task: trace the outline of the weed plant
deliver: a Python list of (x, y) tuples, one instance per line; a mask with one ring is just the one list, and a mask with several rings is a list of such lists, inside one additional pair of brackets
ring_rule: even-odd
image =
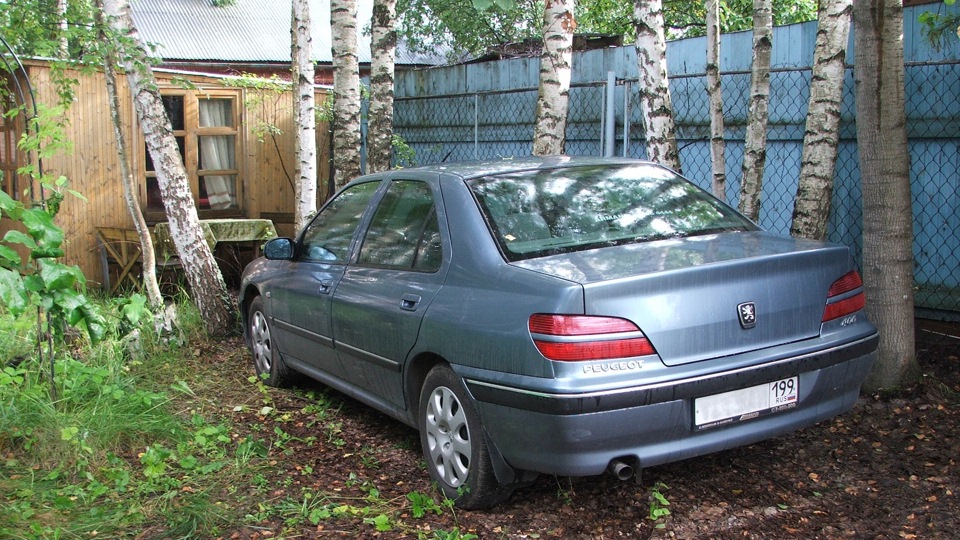
[[(359, 471), (344, 471), (344, 485), (356, 492), (352, 495), (304, 486), (277, 467), (278, 460), (296, 460), (293, 445), (309, 447), (322, 444), (338, 450), (345, 446), (341, 399), (321, 390), (302, 390), (303, 409), (278, 411), (274, 399), (279, 391), (240, 374), (227, 374), (212, 361), (235, 354), (206, 339), (198, 313), (186, 300), (177, 303), (179, 339), (170, 342), (159, 338), (152, 330), (152, 317), (137, 294), (126, 298), (95, 300), (106, 321), (105, 338), (95, 343), (76, 335), (57, 345), (56, 390), (51, 392), (48, 370), (38, 362), (33, 342), (37, 324), (28, 313), (16, 318), (0, 308), (0, 327), (10, 331), (0, 334), (0, 538), (16, 540), (114, 538), (226, 538), (240, 530), (273, 530), (275, 537), (296, 536), (305, 528), (336, 524), (361, 534), (402, 535), (424, 539), (470, 540), (476, 536), (460, 528), (452, 501), (416, 491), (400, 497), (384, 497), (375, 483), (382, 450), (367, 445), (358, 452)], [(241, 429), (231, 423), (232, 414), (256, 411), (261, 421)], [(297, 421), (314, 428), (316, 436), (294, 436), (285, 427)], [(452, 524), (449, 531), (423, 523), (428, 514)], [(300, 464), (301, 474), (313, 475), (312, 465)]]
[[(159, 526), (164, 537), (188, 537), (211, 525), (209, 516), (218, 515), (203, 490), (188, 489), (195, 467), (208, 467), (211, 454), (226, 454), (226, 450), (212, 448), (229, 442), (229, 438), (203, 436), (210, 426), (187, 423), (171, 406), (170, 392), (157, 384), (153, 369), (168, 363), (180, 348), (160, 344), (150, 332), (149, 318), (136, 313), (136, 301), (100, 301), (102, 310), (112, 322), (110, 336), (94, 345), (78, 336), (59, 345), (55, 393), (50, 390), (47, 372), (40, 365), (31, 347), (33, 323), (27, 313), (19, 317), (0, 311), (0, 326), (13, 331), (4, 334), (0, 370), (0, 488), (0, 538), (59, 538), (132, 536), (134, 531)], [(181, 323), (189, 334), (197, 321), (184, 306)], [(138, 343), (147, 345), (141, 352), (123, 332), (135, 329), (142, 333)]]

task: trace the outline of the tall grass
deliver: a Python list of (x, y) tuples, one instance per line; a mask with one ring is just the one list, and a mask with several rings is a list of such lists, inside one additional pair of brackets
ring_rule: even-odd
[[(55, 392), (51, 391), (48, 365), (41, 366), (33, 348), (32, 322), (26, 317), (16, 319), (0, 311), (0, 327), (13, 330), (0, 338), (0, 465), (0, 538), (75, 538), (128, 536), (146, 526), (161, 528), (158, 537), (189, 537), (212, 525), (220, 513), (202, 490), (183, 490), (185, 473), (214, 454), (225, 454), (227, 449), (194, 444), (196, 426), (171, 407), (170, 390), (158, 383), (153, 371), (178, 363), (172, 360), (184, 354), (183, 347), (160, 342), (151, 332), (149, 324), (133, 325), (127, 303), (101, 302), (115, 325), (113, 335), (96, 346), (78, 339), (57, 346)], [(199, 318), (187, 303), (179, 305), (181, 330), (188, 335), (200, 334)], [(142, 351), (132, 347), (130, 338), (118, 334), (140, 325)]]
[[(48, 358), (42, 367), (34, 351), (35, 319), (15, 319), (0, 310), (0, 347), (0, 539), (25, 540), (109, 538), (176, 539), (266, 535), (294, 537), (311, 528), (332, 525), (340, 532), (405, 534), (409, 538), (466, 540), (477, 536), (460, 530), (451, 500), (436, 501), (432, 495), (418, 492), (405, 497), (383, 498), (374, 482), (345, 467), (342, 471), (347, 492), (321, 490), (293, 478), (279, 460), (298, 460), (285, 427), (289, 422), (302, 423), (327, 431), (327, 443), (339, 453), (343, 444), (338, 416), (340, 402), (307, 389), (302, 409), (279, 411), (274, 405), (277, 394), (244, 370), (237, 370), (239, 341), (215, 342), (205, 337), (199, 315), (189, 302), (177, 302), (180, 339), (166, 342), (153, 334), (150, 317), (142, 318), (142, 297), (117, 300), (100, 300), (100, 308), (112, 326), (107, 338), (96, 345), (77, 338), (57, 345), (55, 387), (51, 392)], [(453, 526), (450, 532), (416, 520), (443, 512)], [(374, 471), (380, 467), (375, 454), (362, 452), (357, 467)], [(259, 411), (253, 424), (233, 425), (234, 418), (250, 419), (249, 411)], [(309, 475), (313, 461), (298, 463), (296, 468)], [(309, 447), (317, 437), (294, 440)], [(140, 339), (132, 339), (130, 330), (139, 330)]]

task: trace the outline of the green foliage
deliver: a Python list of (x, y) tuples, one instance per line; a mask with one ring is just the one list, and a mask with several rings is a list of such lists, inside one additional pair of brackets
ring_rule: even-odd
[(393, 134), (391, 143), (393, 148), (395, 164), (399, 168), (416, 166), (416, 152), (407, 142), (403, 137), (397, 134)]
[[(18, 54), (23, 55), (47, 57), (58, 57), (60, 30), (56, 12), (50, 0), (18, 0), (16, 1), (0, 2), (0, 21), (3, 27), (14, 31), (5, 33), (4, 36)], [(88, 44), (94, 42), (92, 38), (92, 3), (88, 0), (68, 0), (65, 18), (68, 23), (65, 34), (69, 44), (68, 53), (69, 58), (82, 58), (88, 51)]]
[[(937, 13), (926, 11), (918, 15), (918, 20), (923, 26), (923, 31), (931, 45), (938, 51), (952, 40), (954, 35), (960, 37), (960, 13)], [(944, 0), (945, 5), (951, 5), (955, 4), (956, 0)]]
[[(540, 0), (399, 0), (398, 5), (398, 34), (416, 50), (432, 51), (439, 47), (449, 47), (454, 58), (467, 54), (478, 55), (506, 44), (541, 38), (544, 3)], [(596, 33), (623, 36), (625, 44), (632, 43), (635, 37), (633, 21), (633, 3), (619, 0), (578, 0), (574, 9), (578, 33)], [(705, 6), (703, 1), (664, 1), (664, 16), (669, 39), (705, 35)], [(817, 18), (817, 0), (773, 0), (774, 24), (780, 25), (813, 20)], [(721, 28), (723, 32), (746, 30), (752, 27), (752, 0), (726, 0), (721, 3)]]
[(478, 9), (473, 0), (399, 0), (397, 4), (398, 22), (398, 37), (415, 50), (432, 51), (438, 48), (449, 48), (454, 58), (466, 54), (481, 54), (489, 48), (508, 43), (514, 43), (539, 36), (543, 13), (543, 2), (538, 0), (514, 0), (510, 1), (478, 0), (485, 9)]
[[(57, 338), (62, 338), (64, 329), (61, 323), (84, 329), (93, 341), (100, 339), (104, 334), (103, 320), (95, 306), (84, 295), (85, 279), (77, 266), (68, 266), (55, 259), (62, 256), (63, 232), (53, 221), (63, 198), (66, 180), (62, 176), (51, 184), (44, 181), (43, 185), (48, 194), (45, 206), (29, 207), (0, 191), (0, 213), (20, 225), (23, 230), (9, 230), (0, 241), (0, 303), (16, 317), (38, 306), (53, 323), (46, 329)], [(22, 246), (29, 254), (25, 261), (13, 247)]]
[[(107, 338), (99, 343), (74, 344), (71, 356), (61, 352), (56, 401), (46, 391), (34, 357), (0, 365), (0, 416), (0, 481), (10, 496), (0, 499), (0, 538), (130, 537), (145, 529), (145, 524), (164, 530), (163, 537), (214, 537), (219, 527), (233, 522), (208, 494), (226, 490), (242, 471), (268, 454), (264, 442), (250, 436), (234, 442), (229, 424), (195, 413), (184, 418), (177, 415), (161, 375), (193, 354), (191, 349), (162, 344), (152, 332), (151, 318), (138, 316), (141, 299), (103, 300), (97, 309), (105, 314)], [(130, 360), (118, 335), (121, 327), (137, 325), (148, 343), (143, 360)], [(0, 325), (17, 333), (29, 332), (33, 325), (28, 314), (17, 316), (0, 309)], [(178, 379), (174, 391), (191, 390), (187, 383)], [(184, 305), (182, 311), (189, 314), (190, 306)]]
[(438, 515), (442, 514), (443, 510), (441, 506), (437, 504), (433, 497), (419, 492), (410, 492), (406, 495), (410, 503), (411, 513), (413, 517), (418, 519), (422, 518), (428, 513), (434, 513)]
[(223, 83), (225, 87), (243, 88), (247, 90), (244, 94), (244, 110), (250, 110), (262, 107), (272, 105), (271, 121), (262, 120), (252, 127), (253, 132), (259, 142), (264, 143), (269, 136), (276, 144), (276, 136), (282, 134), (277, 116), (278, 112), (288, 112), (292, 109), (288, 99), (284, 99), (284, 93), (290, 91), (291, 85), (290, 81), (285, 81), (275, 74), (268, 78), (250, 74), (244, 73), (237, 77), (224, 79)]
[[(648, 519), (653, 521), (657, 521), (670, 515), (671, 513), (668, 507), (671, 503), (662, 492), (670, 488), (666, 484), (658, 481), (653, 487), (651, 491)], [(664, 524), (658, 523), (655, 528), (663, 528)]]

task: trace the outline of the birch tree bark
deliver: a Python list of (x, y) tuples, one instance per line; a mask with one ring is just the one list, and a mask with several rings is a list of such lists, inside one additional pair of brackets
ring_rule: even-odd
[(396, 22), (396, 0), (374, 0), (371, 25), (372, 38), (371, 43), (372, 49), (370, 101), (367, 140), (367, 172), (373, 173), (388, 170), (391, 165), (393, 130), (394, 77), (397, 39)]
[(576, 26), (574, 14), (575, 0), (546, 0), (544, 5), (543, 26), (543, 47), (540, 60), (538, 97), (532, 154), (537, 156), (560, 155), (564, 153), (573, 46), (573, 37)]
[(634, 23), (636, 30), (636, 50), (638, 59), (640, 107), (646, 133), (646, 150), (648, 159), (681, 172), (681, 167), (676, 139), (672, 107), (667, 76), (666, 49), (662, 0), (635, 0), (634, 9)]
[(820, 0), (818, 27), (811, 78), (810, 95), (801, 163), (801, 168), (791, 227), (791, 236), (822, 240), (826, 238), (830, 212), (840, 126), (840, 112), (845, 74), (845, 62), (853, 0)]
[(58, 30), (58, 50), (59, 58), (64, 59), (68, 58), (69, 54), (68, 30), (67, 11), (67, 0), (56, 0), (56, 7)]
[(360, 146), (360, 89), (357, 37), (357, 7), (356, 0), (331, 0), (332, 47), (334, 70), (334, 117), (333, 138), (334, 182), (337, 190), (361, 173)]
[(864, 386), (866, 390), (895, 389), (916, 381), (920, 373), (915, 354), (913, 277), (913, 237), (910, 180), (910, 160), (906, 130), (903, 41), (903, 9), (899, 0), (877, 0), (873, 2), (855, 1), (853, 9), (855, 36), (855, 78), (857, 113), (857, 130), (863, 198), (863, 274), (868, 314), (880, 331), (879, 357)]
[(706, 0), (707, 52), (706, 74), (710, 121), (710, 145), (712, 169), (712, 193), (721, 200), (726, 201), (725, 190), (726, 186), (723, 102), (721, 88), (720, 63), (720, 39), (721, 35), (720, 24), (720, 0)]
[(291, 45), (293, 61), (293, 77), (296, 88), (296, 103), (294, 109), (295, 124), (296, 166), (295, 208), (294, 223), (296, 231), (302, 229), (317, 211), (317, 183), (315, 94), (314, 90), (315, 72), (312, 56), (311, 18), (309, 0), (293, 0), (291, 20)]
[[(116, 145), (126, 206), (130, 214), (140, 239), (142, 263), (142, 278), (149, 306), (155, 314), (161, 314), (164, 304), (157, 278), (155, 253), (152, 238), (139, 204), (130, 164), (127, 144), (120, 116), (120, 103), (115, 74), (118, 66), (112, 47), (108, 46), (103, 55), (105, 78)], [(98, 15), (98, 22), (101, 26), (100, 37), (103, 44), (108, 43), (102, 24), (102, 17)]]
[(194, 300), (208, 333), (214, 336), (223, 336), (232, 332), (236, 321), (233, 305), (229, 298), (223, 278), (210, 249), (202, 234), (187, 176), (176, 142), (142, 43), (134, 26), (128, 0), (102, 0), (103, 11), (111, 28), (128, 43), (121, 58), (146, 144), (155, 167), (172, 239), (181, 262)]
[(739, 207), (739, 211), (755, 222), (759, 222), (763, 175), (766, 155), (766, 138), (770, 85), (770, 69), (772, 45), (772, 0), (754, 0), (753, 25), (753, 56), (752, 61), (750, 99), (745, 139)]

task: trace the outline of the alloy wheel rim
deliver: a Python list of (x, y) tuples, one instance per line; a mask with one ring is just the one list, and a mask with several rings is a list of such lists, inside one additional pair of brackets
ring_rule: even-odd
[(438, 387), (431, 392), (427, 403), (425, 419), (425, 428), (431, 465), (440, 478), (451, 487), (458, 488), (466, 482), (470, 464), (472, 445), (467, 418), (459, 400), (450, 388)]
[(265, 317), (262, 312), (258, 311), (253, 314), (251, 328), (251, 334), (253, 345), (253, 354), (257, 369), (261, 373), (269, 373), (271, 368), (272, 354), (271, 348), (272, 342), (270, 334), (270, 330)]

